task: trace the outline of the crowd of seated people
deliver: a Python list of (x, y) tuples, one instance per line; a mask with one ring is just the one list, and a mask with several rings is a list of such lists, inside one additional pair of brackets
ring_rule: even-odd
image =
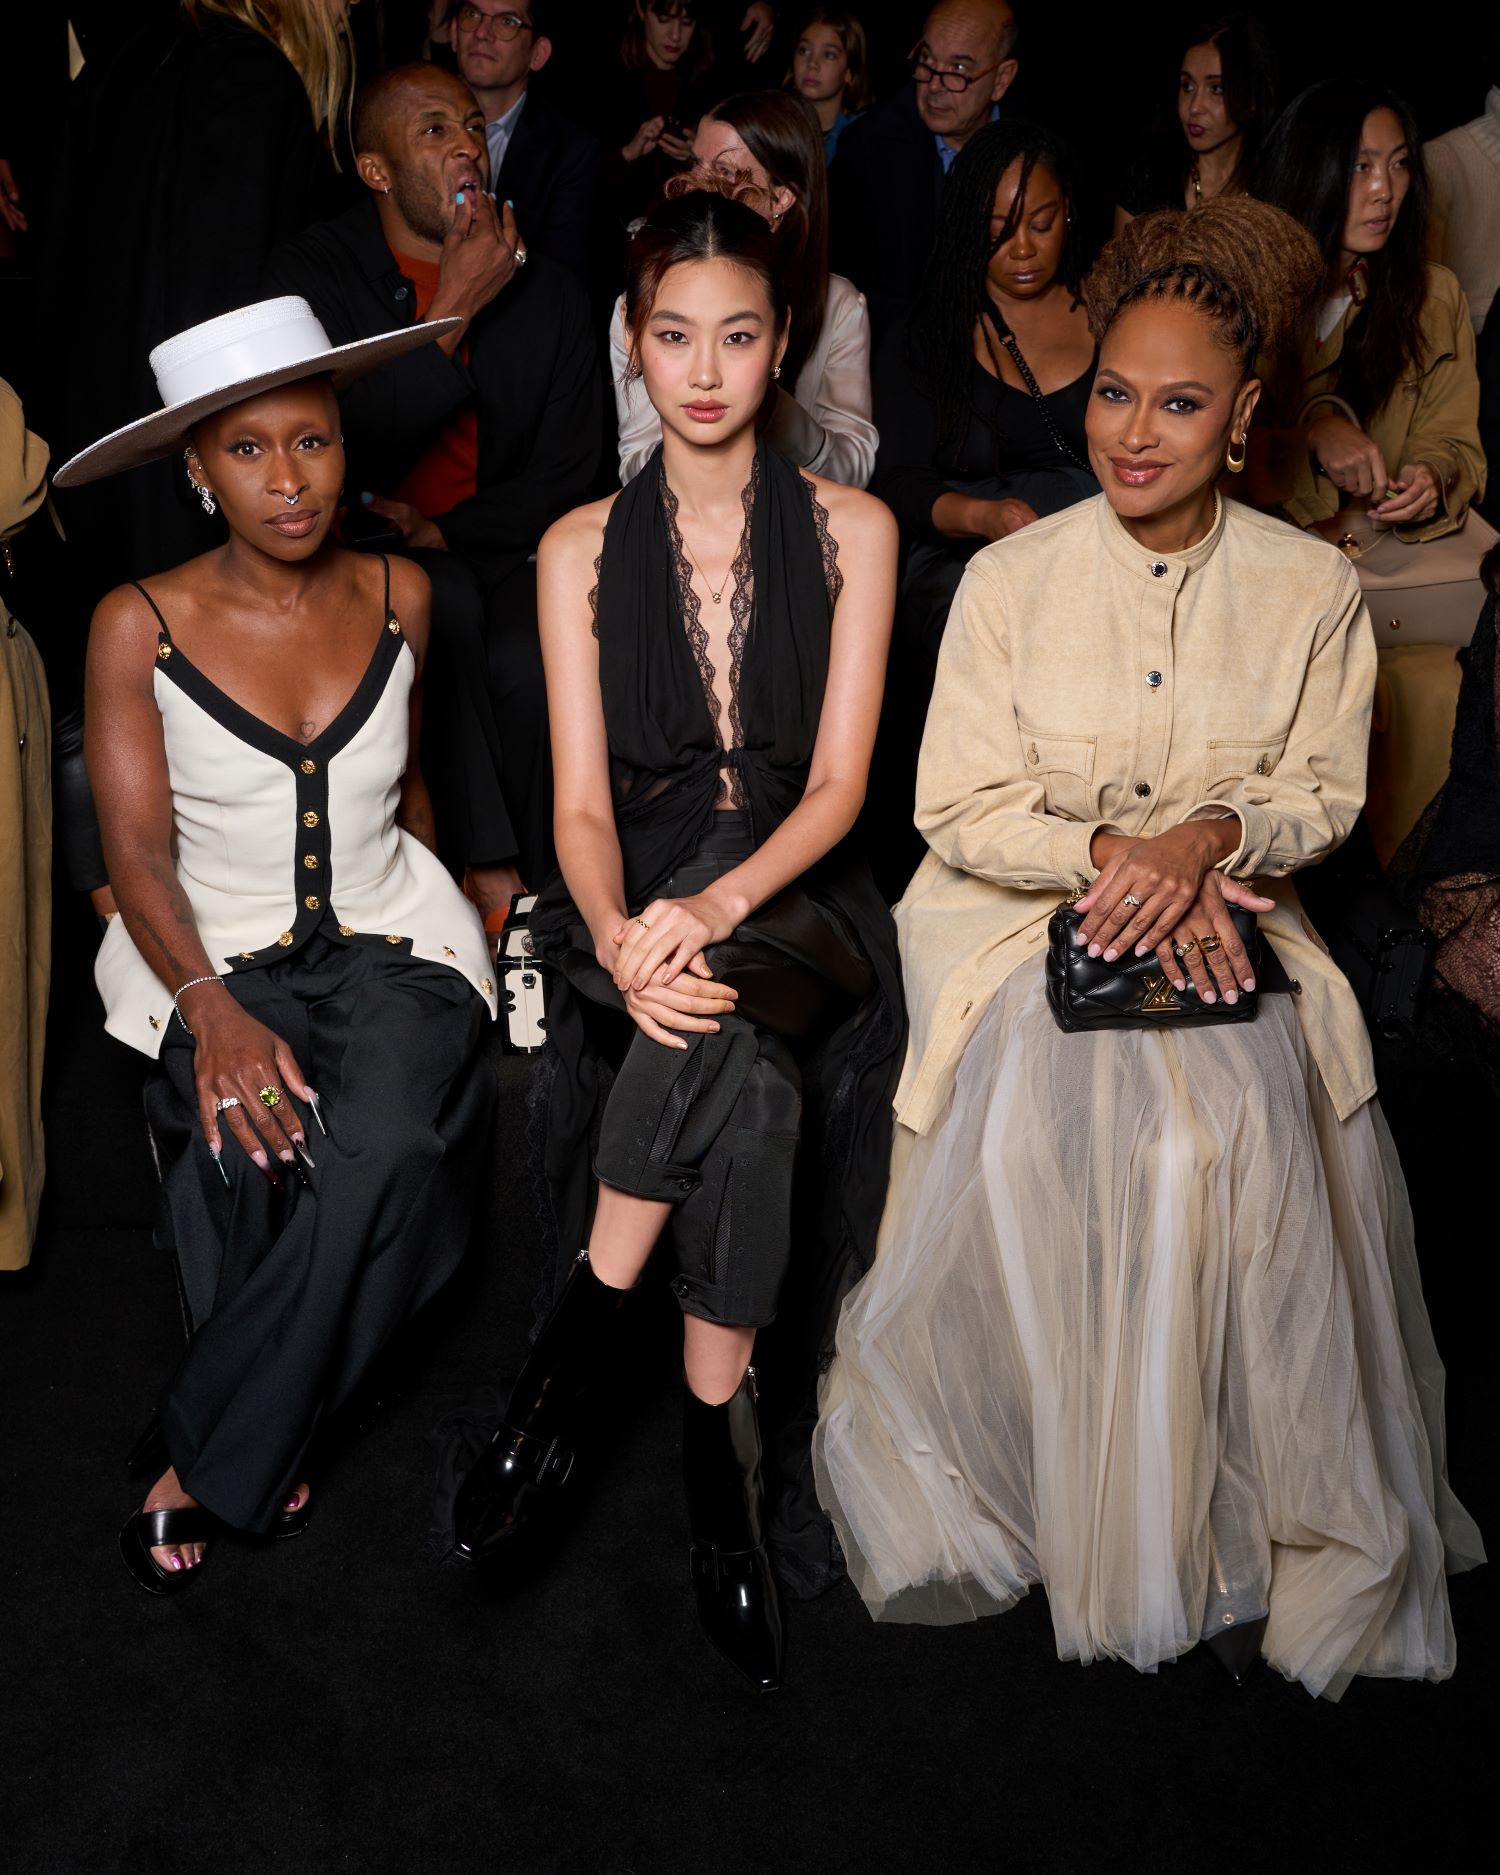
[[(1488, 462), (1500, 422), (1500, 323), (1488, 318), (1500, 241), (1500, 99), (1431, 147), (1401, 95), (1373, 77), (1326, 77), (1287, 99), (1284, 46), (1253, 14), (1229, 13), (1186, 27), (1160, 85), (1162, 126), (1108, 181), (1094, 175), (1029, 80), (1024, 3), (936, 0), (900, 48), (883, 11), (702, 0), (621, 0), (602, 42), (555, 0), (459, 0), (381, 9), (387, 59), (355, 69), (353, 16), (320, 0), (183, 0), (92, 33), (51, 198), (26, 150), (0, 152), (0, 217), (12, 238), (51, 218), (40, 280), (62, 309), (38, 350), (38, 395), (11, 414), (23, 501), (0, 530), (51, 526), (36, 468), (129, 425), (159, 400), (147, 356), (208, 321), (258, 304), (303, 307), (327, 340), (318, 358), (407, 335), (328, 397), (329, 363), (216, 483), (199, 445), (241, 448), (223, 419), (105, 483), (65, 485), (57, 502), (75, 572), (51, 647), (61, 841), (71, 880), (108, 920), (122, 884), (132, 944), (192, 1000), (147, 1018), (179, 1150), (208, 1101), (214, 1140), (268, 1141), (287, 1169), (261, 1164), (277, 1202), (322, 1149), (297, 1110), (260, 1120), (317, 1076), (249, 1034), (203, 944), (144, 940), (142, 920), (177, 914), (164, 801), (197, 797), (163, 766), (152, 803), (101, 800), (101, 842), (83, 775), (82, 639), (100, 600), (95, 698), (128, 699), (145, 745), (156, 719), (191, 716), (193, 663), (233, 705), (236, 671), (203, 622), (217, 605), (231, 622), (258, 525), (244, 465), (258, 449), (276, 458), (276, 500), (297, 507), (305, 408), (326, 418), (310, 487), (331, 507), (315, 566), (263, 580), (268, 604), (305, 605), (326, 640), (326, 693), (365, 666), (338, 625), (352, 606), (393, 634), (389, 694), (414, 697), (382, 766), (385, 818), (369, 835), (434, 880), (475, 1002), (494, 1006), (494, 947), (518, 896), (558, 879), (553, 787), (558, 644), (578, 658), (599, 642), (597, 592), (570, 561), (571, 624), (546, 623), (546, 536), (589, 503), (629, 494), (630, 541), (600, 517), (590, 549), (659, 598), (662, 525), (677, 547), (672, 604), (706, 620), (735, 729), (752, 608), (728, 626), (744, 565), (768, 583), (776, 552), (728, 502), (712, 560), (694, 554), (693, 518), (654, 493), (684, 424), (731, 435), (795, 520), (795, 614), (852, 643), (853, 592), (892, 589), (894, 621), (874, 743), (860, 833), (881, 898), (898, 902), (930, 845), (914, 824), (918, 761), (942, 654), (982, 550), (1023, 535), (1016, 563), (1038, 568), (1047, 522), (1101, 493), (1089, 414), (1102, 395), (1118, 423), (1129, 393), (1100, 369), (1100, 343), (1133, 302), (1101, 303), (1099, 204), (1132, 255), (1171, 251), (1173, 284), (1236, 358), (1257, 343), (1213, 266), (1162, 228), (1272, 206), (1305, 230), (1323, 263), (1316, 289), (1252, 363), (1257, 384), (1212, 479), (1214, 515), (1258, 510), (1344, 547), (1354, 568), (1386, 537), (1412, 552), (1406, 575), (1482, 592)], [(465, 1090), (446, 1145), (454, 1193), (465, 1192), (488, 1094), (472, 1080), (476, 1030), (422, 933), (379, 933), (394, 955), (349, 961), (311, 888), (321, 934), (282, 933), (291, 956), (237, 952), (259, 971), (268, 1028), (324, 970), (343, 997), (421, 994), (448, 1008), (452, 1036), (432, 1086)], [(721, 225), (759, 285), (705, 346), (690, 308), (639, 286), (640, 252), (693, 222), (675, 203), (710, 194), (735, 206), (704, 215), (694, 263), (712, 269)], [(1444, 917), (1494, 764), (1493, 597), (1460, 714), (1470, 792), (1449, 791), (1422, 903)], [(1494, 1048), (1494, 844), (1447, 941), (1446, 993), (1480, 997), (1479, 1045)], [(153, 1593), (206, 1552), (177, 1463), (128, 1536), (133, 1571)], [(303, 1518), (310, 1496), (300, 1420), (242, 1490), (244, 1528)], [(840, 570), (828, 509), (885, 549), (867, 488), (894, 517), (889, 569)], [(132, 192), (110, 218), (97, 215), (96, 182), (120, 122), (141, 126)], [(186, 1041), (197, 1020), (234, 1043), (237, 1079), (195, 1084)], [(729, 355), (765, 340), (763, 307), (785, 301), (784, 342), (759, 378)], [(17, 1225), (0, 1204), (0, 1264), (24, 1262), (36, 1206), (29, 1177)], [(220, 1195), (168, 1169), (168, 1196), (201, 1222)], [(8, 1138), (34, 1137), (31, 1083), (0, 1100)], [(122, 787), (119, 751), (93, 723), (94, 785)], [(17, 710), (36, 707), (25, 641), (8, 652)], [(169, 1435), (219, 1410), (206, 1394), (167, 1408)], [(289, 728), (299, 687), (246, 684)], [(630, 801), (617, 764), (609, 769), (622, 830), (658, 798)], [(580, 712), (590, 769), (607, 766), (593, 713)], [(648, 375), (629, 296), (652, 308)], [(404, 1311), (394, 1300), (369, 1330), (369, 1353)], [(33, 868), (8, 917), (46, 888)], [(908, 76), (880, 84), (902, 50)], [(25, 954), (46, 949), (32, 918)]]

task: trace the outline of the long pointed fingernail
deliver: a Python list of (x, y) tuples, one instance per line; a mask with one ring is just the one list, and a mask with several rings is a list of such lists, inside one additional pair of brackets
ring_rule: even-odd
[(211, 1156), (226, 1187), (230, 1187), (232, 1183), (229, 1175), (223, 1165), (221, 1153), (217, 1151), (212, 1151)]
[(309, 1088), (308, 1093), (308, 1099), (321, 1132), (327, 1137), (327, 1128), (321, 1117), (320, 1100), (317, 1093)]
[(257, 1148), (251, 1155), (253, 1161), (262, 1171), (266, 1171), (270, 1165), (267, 1153), (263, 1150)]
[(278, 1152), (278, 1159), (282, 1162), (290, 1166), (295, 1164), (295, 1154), (293, 1150), (289, 1148)]
[(179, 1571), (183, 1568), (183, 1563), (180, 1556), (174, 1555), (170, 1559), (170, 1567), (175, 1571)]
[(304, 1136), (299, 1134), (293, 1136), (293, 1143), (297, 1152), (304, 1162), (312, 1169), (316, 1169), (316, 1163), (307, 1149)]

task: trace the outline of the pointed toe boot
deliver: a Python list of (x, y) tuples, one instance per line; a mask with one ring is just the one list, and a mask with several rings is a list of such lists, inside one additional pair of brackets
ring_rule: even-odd
[(1208, 1650), (1229, 1675), (1236, 1686), (1244, 1686), (1261, 1664), (1263, 1643), (1267, 1625), (1267, 1617), (1263, 1617), (1223, 1628), (1206, 1638)]
[(455, 1500), (455, 1552), (466, 1561), (494, 1562), (515, 1545), (515, 1540), (550, 1514), (574, 1476), (578, 1445), (589, 1402), (602, 1374), (625, 1292), (611, 1288), (594, 1275), (585, 1254), (575, 1264), (514, 1385), (503, 1422), (462, 1481)]
[(690, 1569), (700, 1622), (713, 1645), (758, 1692), (774, 1691), (781, 1685), (784, 1645), (781, 1605), (764, 1540), (765, 1519), (761, 1470), (761, 1448), (753, 1368), (748, 1370), (735, 1394), (722, 1405), (708, 1405), (686, 1389), (684, 1403), (684, 1475), (691, 1528)]

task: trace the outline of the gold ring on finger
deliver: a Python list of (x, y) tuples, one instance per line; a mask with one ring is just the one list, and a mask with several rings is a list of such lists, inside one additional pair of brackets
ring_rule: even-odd
[(1190, 938), (1186, 943), (1176, 948), (1179, 955), (1185, 957), (1199, 948), (1199, 940)]
[(636, 917), (633, 922), (643, 930), (648, 931), (652, 928), (649, 923), (641, 917)]
[(1216, 952), (1222, 948), (1222, 940), (1215, 934), (1208, 934), (1197, 940), (1200, 949), (1206, 955)]
[(269, 1109), (273, 1109), (279, 1106), (282, 1100), (282, 1089), (274, 1084), (270, 1084), (258, 1090), (258, 1098), (263, 1105)]

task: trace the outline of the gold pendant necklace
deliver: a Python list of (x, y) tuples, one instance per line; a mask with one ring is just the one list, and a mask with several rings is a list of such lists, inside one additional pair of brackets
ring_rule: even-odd
[(1201, 183), (1199, 162), (1195, 159), (1190, 172), (1190, 180), (1196, 205), (1201, 205), (1203, 198)]
[[(681, 532), (679, 523), (679, 534), (693, 566), (708, 588), (712, 602), (716, 605), (721, 603), (723, 592), (733, 571), (734, 565), (733, 559), (716, 591), (704, 572), (685, 536)], [(739, 556), (739, 551), (737, 547), (735, 561)]]

